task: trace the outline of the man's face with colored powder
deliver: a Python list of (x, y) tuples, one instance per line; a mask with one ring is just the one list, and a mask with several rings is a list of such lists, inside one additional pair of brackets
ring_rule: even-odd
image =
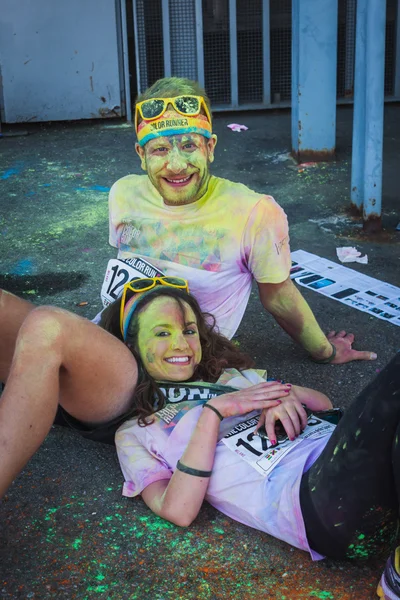
[[(136, 143), (136, 150), (141, 160), (142, 169), (146, 171), (151, 182), (160, 194), (166, 205), (175, 206), (190, 204), (200, 199), (206, 192), (210, 176), (209, 163), (213, 161), (215, 144), (217, 139), (215, 135), (208, 139), (200, 134), (187, 132), (187, 134), (168, 135), (149, 140), (143, 148)], [(169, 118), (181, 118), (175, 111), (169, 110), (168, 114)]]

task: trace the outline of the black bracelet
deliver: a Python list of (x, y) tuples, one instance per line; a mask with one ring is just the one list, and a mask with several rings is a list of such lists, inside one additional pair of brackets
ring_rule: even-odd
[(332, 353), (329, 357), (322, 359), (316, 359), (312, 358), (313, 362), (317, 363), (318, 364), (327, 364), (331, 362), (332, 362), (336, 355), (336, 349), (335, 345), (330, 342), (332, 347)]
[(221, 422), (224, 418), (220, 412), (212, 405), (207, 403), (206, 402), (203, 406), (203, 408), (207, 408), (211, 409), (219, 418)]
[(177, 469), (184, 473), (188, 474), (193, 476), (206, 478), (211, 477), (212, 473), (212, 471), (205, 471), (192, 468), (187, 466), (183, 464), (178, 459), (177, 465)]

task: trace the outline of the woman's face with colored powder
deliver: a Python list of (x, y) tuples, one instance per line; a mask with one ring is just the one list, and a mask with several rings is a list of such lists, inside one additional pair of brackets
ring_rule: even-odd
[[(200, 199), (206, 192), (210, 176), (209, 169), (209, 163), (213, 161), (213, 155), (216, 142), (216, 136), (208, 139), (198, 133), (187, 133), (154, 138), (147, 142), (143, 148), (136, 144), (136, 150), (141, 160), (142, 168), (146, 171), (151, 182), (160, 194), (167, 205), (176, 206), (190, 204)], [(171, 118), (181, 117), (174, 111), (169, 111), (165, 114)]]
[(156, 380), (179, 381), (185, 381), (191, 378), (202, 356), (200, 340), (195, 315), (189, 305), (184, 303), (184, 315), (176, 300), (170, 297), (158, 297), (148, 304), (138, 316), (139, 329), (138, 338), (138, 350), (144, 366), (148, 373)]

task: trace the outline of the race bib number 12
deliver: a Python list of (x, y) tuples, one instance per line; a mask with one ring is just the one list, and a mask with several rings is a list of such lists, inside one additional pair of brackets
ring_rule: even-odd
[(247, 462), (263, 476), (267, 476), (281, 460), (299, 444), (305, 439), (315, 439), (330, 434), (336, 426), (311, 414), (308, 418), (308, 424), (302, 432), (294, 441), (290, 441), (286, 435), (277, 445), (272, 446), (268, 438), (263, 438), (253, 432), (258, 421), (258, 416), (238, 424), (221, 440), (228, 448)]
[(121, 295), (124, 285), (133, 279), (138, 278), (163, 276), (164, 274), (146, 261), (135, 257), (131, 259), (113, 259), (109, 260), (106, 271), (101, 290), (101, 297), (104, 308), (106, 307), (117, 299)]

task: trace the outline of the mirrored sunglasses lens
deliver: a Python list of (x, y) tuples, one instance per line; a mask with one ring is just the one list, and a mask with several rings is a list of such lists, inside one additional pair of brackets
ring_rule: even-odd
[(186, 282), (184, 279), (180, 278), (168, 277), (166, 277), (162, 280), (166, 283), (170, 285), (184, 287), (186, 287)]
[(142, 113), (144, 119), (149, 119), (154, 118), (162, 114), (164, 107), (164, 101), (160, 99), (149, 99), (141, 105), (141, 109)]
[(136, 280), (132, 281), (130, 285), (132, 290), (136, 291), (140, 291), (150, 286), (154, 283), (153, 279), (138, 279), (140, 280)]
[(200, 110), (200, 103), (198, 99), (192, 96), (186, 96), (175, 99), (175, 103), (176, 107), (183, 113), (188, 114), (198, 114)]

